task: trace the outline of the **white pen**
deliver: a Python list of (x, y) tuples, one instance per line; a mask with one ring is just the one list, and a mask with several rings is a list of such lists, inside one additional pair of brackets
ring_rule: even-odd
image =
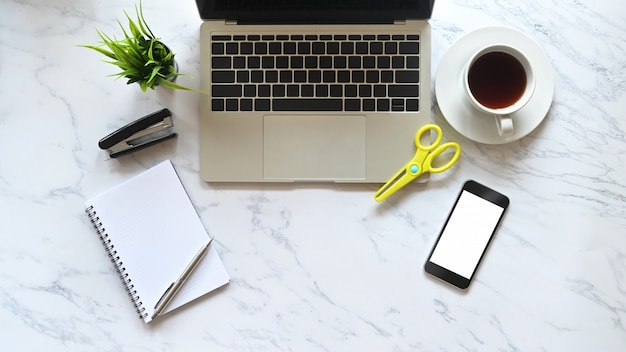
[(155, 306), (155, 310), (152, 316), (152, 319), (161, 314), (171, 301), (178, 292), (188, 278), (195, 269), (206, 254), (213, 239), (212, 237), (198, 252), (187, 266), (183, 272), (178, 279), (171, 284), (163, 294)]

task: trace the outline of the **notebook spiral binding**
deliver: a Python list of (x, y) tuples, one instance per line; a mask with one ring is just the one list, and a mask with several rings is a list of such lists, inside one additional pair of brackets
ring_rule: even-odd
[(118, 274), (124, 285), (125, 290), (131, 299), (134, 306), (139, 317), (143, 319), (148, 315), (139, 296), (132, 283), (132, 279), (128, 275), (121, 259), (118, 255), (114, 245), (108, 237), (109, 237), (93, 206), (89, 206), (85, 211), (89, 217), (94, 228), (98, 234), (102, 244), (104, 246), (109, 258), (117, 270)]

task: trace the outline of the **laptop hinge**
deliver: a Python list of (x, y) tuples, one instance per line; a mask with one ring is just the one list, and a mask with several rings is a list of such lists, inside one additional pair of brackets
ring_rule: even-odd
[(404, 25), (406, 24), (406, 20), (394, 20), (394, 24), (399, 25)]
[(225, 20), (225, 25), (237, 25), (237, 20)]

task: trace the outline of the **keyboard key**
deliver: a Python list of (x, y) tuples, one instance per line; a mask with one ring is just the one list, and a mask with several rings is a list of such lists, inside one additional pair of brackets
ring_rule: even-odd
[(385, 70), (380, 72), (380, 82), (383, 83), (393, 83), (394, 79), (394, 75), (393, 71)]
[(386, 56), (378, 56), (377, 59), (377, 68), (382, 69), (386, 68), (390, 68), (391, 62), (390, 57)]
[(347, 83), (351, 82), (351, 76), (350, 71), (344, 70), (339, 70), (341, 71), (337, 71), (337, 82), (342, 83)]
[(398, 49), (397, 47), (397, 43), (395, 42), (386, 42), (385, 45), (385, 54), (396, 54)]
[(215, 69), (227, 69), (231, 68), (231, 58), (229, 57), (220, 57), (222, 56), (214, 57), (216, 56), (212, 57), (212, 68)]
[(321, 55), (321, 54), (325, 54), (325, 47), (326, 47), (325, 43), (321, 42), (314, 42), (312, 45), (312, 54)]
[(214, 35), (211, 37), (212, 41), (227, 41), (231, 40), (231, 36), (229, 35)]
[(335, 56), (334, 59), (334, 68), (339, 69), (346, 68), (347, 66), (347, 61), (346, 57), (342, 56)]
[(318, 64), (317, 56), (306, 56), (305, 59), (305, 68), (317, 68)]
[(267, 43), (265, 42), (255, 42), (254, 45), (254, 50), (256, 55), (260, 55), (267, 54)]
[(257, 96), (256, 91), (256, 85), (244, 85), (244, 96), (247, 97), (255, 97)]
[(318, 40), (318, 36), (316, 35), (305, 35), (304, 39), (309, 41), (313, 41)]
[(329, 86), (324, 84), (319, 84), (315, 86), (315, 96), (318, 97), (328, 97), (329, 93)]
[(419, 54), (419, 42), (400, 42), (399, 47), (399, 53), (402, 54)]
[(268, 99), (255, 99), (254, 103), (255, 111), (270, 111), (270, 100)]
[(386, 97), (387, 95), (387, 90), (385, 85), (374, 85), (374, 97)]
[(310, 54), (311, 51), (310, 44), (309, 42), (299, 42), (298, 45), (298, 54), (302, 55), (306, 54)]
[(330, 96), (333, 97), (342, 97), (343, 95), (343, 87), (340, 85), (331, 85), (330, 88)]
[(280, 80), (279, 79), (278, 71), (274, 70), (269, 70), (265, 72), (265, 82), (270, 83), (276, 83)]
[(272, 96), (275, 97), (285, 97), (286, 93), (286, 86), (284, 85), (273, 85), (272, 88)]
[(214, 42), (211, 47), (212, 47), (211, 53), (213, 54), (211, 55), (220, 55), (224, 54), (225, 50), (224, 47), (224, 43), (220, 42), (216, 43)]
[(365, 81), (368, 83), (379, 83), (380, 79), (379, 78), (379, 71), (369, 70), (367, 71), (366, 72), (366, 77)]
[(356, 69), (361, 68), (361, 57), (359, 56), (349, 56), (348, 59), (348, 67), (352, 69)]
[(215, 97), (241, 97), (242, 95), (242, 86), (240, 85), (212, 85), (212, 96)]
[(293, 81), (296, 83), (303, 83), (307, 82), (307, 71), (299, 70), (293, 72)]
[(274, 55), (281, 54), (282, 52), (282, 46), (280, 42), (273, 42), (269, 43), (269, 53)]
[(304, 97), (313, 97), (314, 95), (314, 86), (309, 84), (307, 84), (301, 86), (301, 96)]
[(226, 43), (226, 54), (233, 55), (237, 55), (239, 50), (239, 47), (237, 43), (232, 42), (230, 43)]
[(361, 40), (361, 35), (358, 35), (352, 34), (348, 36), (348, 40), (355, 41)]
[(258, 85), (257, 90), (258, 96), (261, 97), (270, 97), (271, 90), (270, 87), (272, 86), (268, 85)]
[(355, 83), (361, 83), (365, 82), (365, 72), (361, 70), (354, 70), (356, 71), (352, 71), (352, 82)]
[(362, 67), (365, 68), (376, 68), (376, 57), (374, 56), (366, 56), (362, 58)]
[(261, 35), (248, 35), (248, 40), (253, 41), (259, 41), (261, 39), (260, 36)]
[(237, 111), (239, 110), (238, 105), (238, 100), (236, 99), (226, 99), (226, 111)]
[(332, 83), (336, 82), (336, 72), (332, 70), (326, 70), (322, 72), (322, 78), (323, 82), (328, 83)]
[(342, 111), (343, 107), (343, 103), (342, 99), (336, 99), (328, 98), (326, 99), (273, 99), (272, 106), (273, 111)]
[(406, 102), (406, 111), (419, 111), (419, 100), (417, 99), (407, 99)]
[(247, 67), (250, 68), (260, 68), (261, 66), (260, 61), (261, 63), (260, 57), (254, 56), (249, 56), (251, 57), (247, 57)]
[(382, 34), (377, 36), (377, 39), (381, 41), (386, 41), (390, 40), (390, 35), (384, 35)]
[(391, 110), (394, 111), (404, 111), (404, 100), (402, 99), (392, 99), (391, 104)]
[(237, 71), (237, 83), (249, 83), (250, 79), (250, 72), (248, 71)]
[(290, 67), (294, 69), (301, 68), (305, 67), (304, 66), (304, 62), (303, 57), (299, 56), (292, 56), (290, 59), (291, 62)]
[(253, 54), (253, 44), (250, 42), (244, 42), (240, 44), (240, 53), (244, 55), (248, 55)]
[(326, 54), (333, 55), (339, 54), (339, 43), (337, 42), (329, 42), (327, 43), (326, 44), (327, 48), (326, 50)]
[(284, 42), (283, 45), (283, 53), (289, 55), (296, 54), (296, 43), (292, 42)]
[(252, 111), (253, 105), (252, 99), (241, 99), (240, 102), (240, 110), (243, 111)]
[(212, 111), (224, 111), (225, 109), (225, 104), (224, 99), (212, 99)]
[(281, 83), (289, 83), (293, 82), (293, 76), (292, 71), (280, 71), (279, 74), (279, 79)]
[(332, 68), (333, 66), (333, 58), (330, 56), (323, 56), (319, 57), (319, 67), (322, 68)]
[(233, 61), (233, 68), (237, 69), (241, 69), (246, 68), (246, 58), (242, 56), (237, 56), (239, 57), (234, 57), (232, 63)]
[(419, 85), (390, 85), (388, 88), (388, 97), (419, 97)]
[(322, 80), (321, 75), (321, 71), (317, 70), (311, 70), (309, 71), (308, 72), (308, 82), (311, 83), (321, 83)]
[(261, 38), (262, 40), (267, 41), (274, 40), (274, 35), (262, 35)]
[(356, 53), (359, 54), (368, 54), (369, 52), (369, 46), (368, 42), (357, 42), (356, 45)]
[(263, 83), (264, 81), (264, 73), (263, 71), (255, 70), (253, 71), (251, 71), (251, 80), (250, 78), (251, 83)]
[(341, 45), (341, 54), (353, 54), (354, 52), (354, 43), (352, 42), (342, 42)]
[(291, 84), (293, 85), (287, 85), (287, 96), (290, 97), (298, 97), (300, 96), (300, 92), (299, 85), (295, 85)]
[(398, 83), (418, 83), (419, 81), (419, 71), (414, 70), (410, 71), (406, 70), (400, 70), (395, 72), (396, 77), (395, 82)]
[(373, 42), (371, 43), (370, 44), (370, 54), (378, 55), (383, 54), (383, 43), (381, 42)]
[(344, 88), (344, 96), (347, 97), (356, 97), (358, 96), (357, 87), (356, 85), (345, 85)]
[(345, 110), (348, 111), (359, 111), (361, 110), (360, 101), (359, 99), (346, 99), (345, 102)]
[(227, 71), (214, 70), (212, 73), (211, 77), (212, 79), (212, 83), (234, 83), (235, 81), (235, 71)]
[(276, 59), (276, 68), (280, 69), (284, 69), (289, 68), (289, 57), (285, 56), (277, 56)]
[(371, 97), (372, 95), (372, 86), (370, 85), (359, 85), (359, 97)]
[(389, 99), (377, 99), (377, 111), (389, 111), (390, 107), (389, 103)]
[(403, 68), (404, 68), (404, 57), (402, 56), (393, 56), (392, 59), (392, 68), (398, 69)]
[(365, 111), (375, 111), (376, 109), (376, 103), (374, 99), (363, 99), (362, 104), (362, 110)]
[(273, 56), (263, 56), (262, 59), (262, 63), (261, 67), (265, 69), (270, 69), (274, 68), (275, 63), (274, 58)]
[(419, 56), (408, 56), (406, 59), (406, 68), (419, 68)]

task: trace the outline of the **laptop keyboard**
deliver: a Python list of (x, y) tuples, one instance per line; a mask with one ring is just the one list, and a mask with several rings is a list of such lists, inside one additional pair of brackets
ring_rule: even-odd
[(211, 90), (213, 111), (400, 111), (419, 112), (419, 35), (213, 35), (211, 44), (212, 58)]

